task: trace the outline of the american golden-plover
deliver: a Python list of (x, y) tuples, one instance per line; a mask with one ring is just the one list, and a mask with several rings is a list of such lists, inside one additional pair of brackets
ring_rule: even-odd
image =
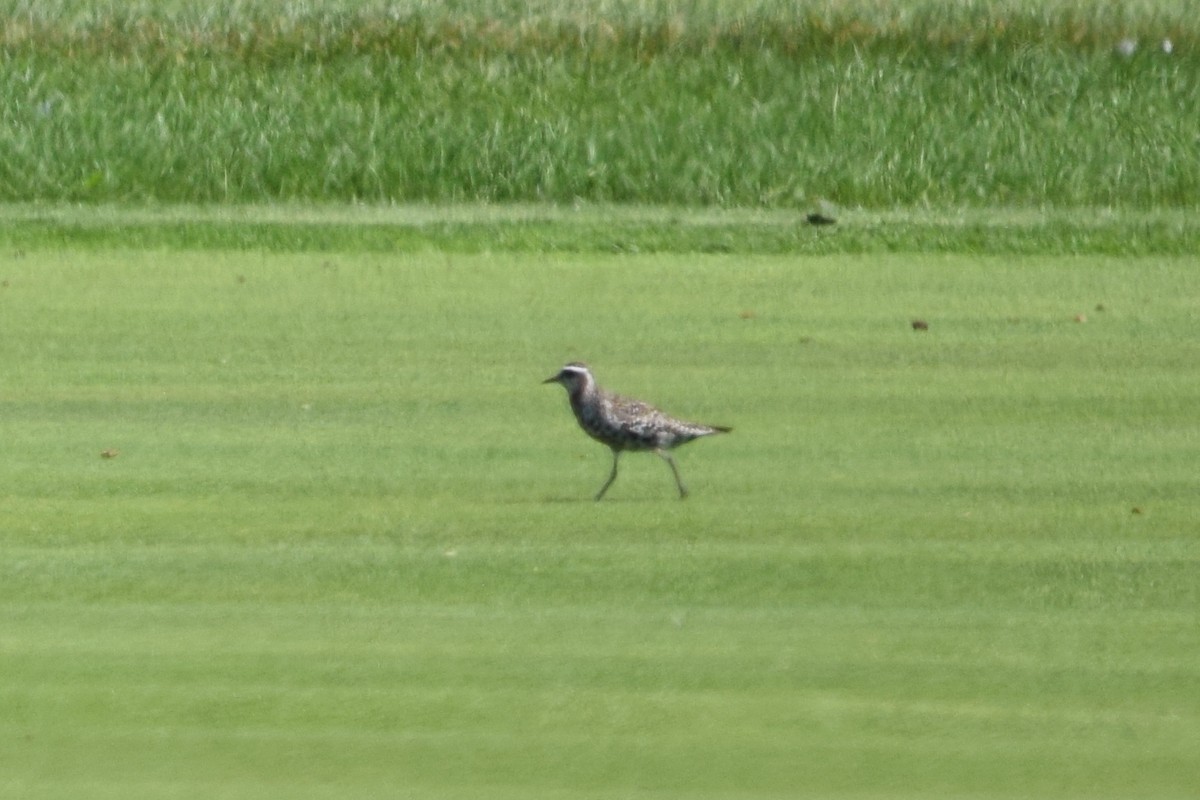
[(731, 428), (686, 422), (669, 416), (649, 404), (612, 393), (599, 387), (587, 365), (572, 361), (543, 383), (560, 383), (567, 391), (570, 404), (580, 426), (589, 436), (610, 447), (614, 456), (610, 475), (595, 497), (599, 501), (617, 477), (619, 455), (624, 451), (651, 451), (665, 460), (672, 470), (681, 498), (687, 498), (688, 492), (669, 450), (700, 437), (728, 432)]

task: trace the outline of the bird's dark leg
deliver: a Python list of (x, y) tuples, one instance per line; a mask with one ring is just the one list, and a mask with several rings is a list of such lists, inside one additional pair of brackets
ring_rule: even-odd
[(685, 499), (688, 495), (688, 490), (681, 479), (675, 462), (671, 455), (667, 451), (660, 449), (653, 451), (667, 462), (671, 469), (675, 478), (681, 499)]
[(617, 476), (618, 466), (618, 460), (620, 451), (613, 447), (613, 465), (610, 475), (595, 497), (596, 502), (602, 499), (602, 498)]

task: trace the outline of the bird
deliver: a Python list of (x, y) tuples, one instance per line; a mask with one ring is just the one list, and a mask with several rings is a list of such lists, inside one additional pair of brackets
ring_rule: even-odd
[(673, 473), (681, 499), (688, 497), (688, 490), (681, 478), (676, 464), (669, 450), (698, 438), (732, 431), (730, 427), (693, 423), (677, 419), (644, 402), (620, 396), (599, 386), (588, 366), (581, 362), (570, 362), (542, 383), (559, 383), (566, 389), (571, 407), (581, 428), (594, 439), (608, 446), (613, 454), (612, 470), (607, 480), (595, 496), (595, 501), (600, 501), (617, 477), (619, 456), (624, 451), (651, 451), (666, 461)]

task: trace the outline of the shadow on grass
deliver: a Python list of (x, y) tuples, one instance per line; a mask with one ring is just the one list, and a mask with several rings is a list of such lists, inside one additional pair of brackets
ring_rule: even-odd
[(667, 502), (676, 503), (680, 502), (678, 498), (659, 498), (650, 496), (634, 497), (606, 497), (598, 502), (590, 495), (569, 496), (558, 495), (554, 496), (528, 497), (506, 497), (499, 500), (500, 504), (513, 505), (544, 504), (578, 504), (599, 507), (607, 505), (644, 504)]

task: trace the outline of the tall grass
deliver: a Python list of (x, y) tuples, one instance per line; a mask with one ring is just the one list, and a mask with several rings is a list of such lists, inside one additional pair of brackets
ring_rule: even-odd
[[(395, 201), (528, 200), (799, 206), (821, 199), (861, 206), (977, 204), (1193, 206), (1200, 195), (1200, 149), (1190, 110), (1200, 75), (1198, 17), (1172, 5), (914, 3), (887, 5), (860, 3), (536, 4), (526, 12), (509, 3), (385, 4), (343, 2), (317, 8), (255, 0), (243, 3), (118, 7), (9, 3), (1, 38), (0, 63), (9, 77), (0, 88), (1, 200), (261, 201), (278, 199)], [(1138, 42), (1131, 54), (1118, 50), (1120, 42)]]

